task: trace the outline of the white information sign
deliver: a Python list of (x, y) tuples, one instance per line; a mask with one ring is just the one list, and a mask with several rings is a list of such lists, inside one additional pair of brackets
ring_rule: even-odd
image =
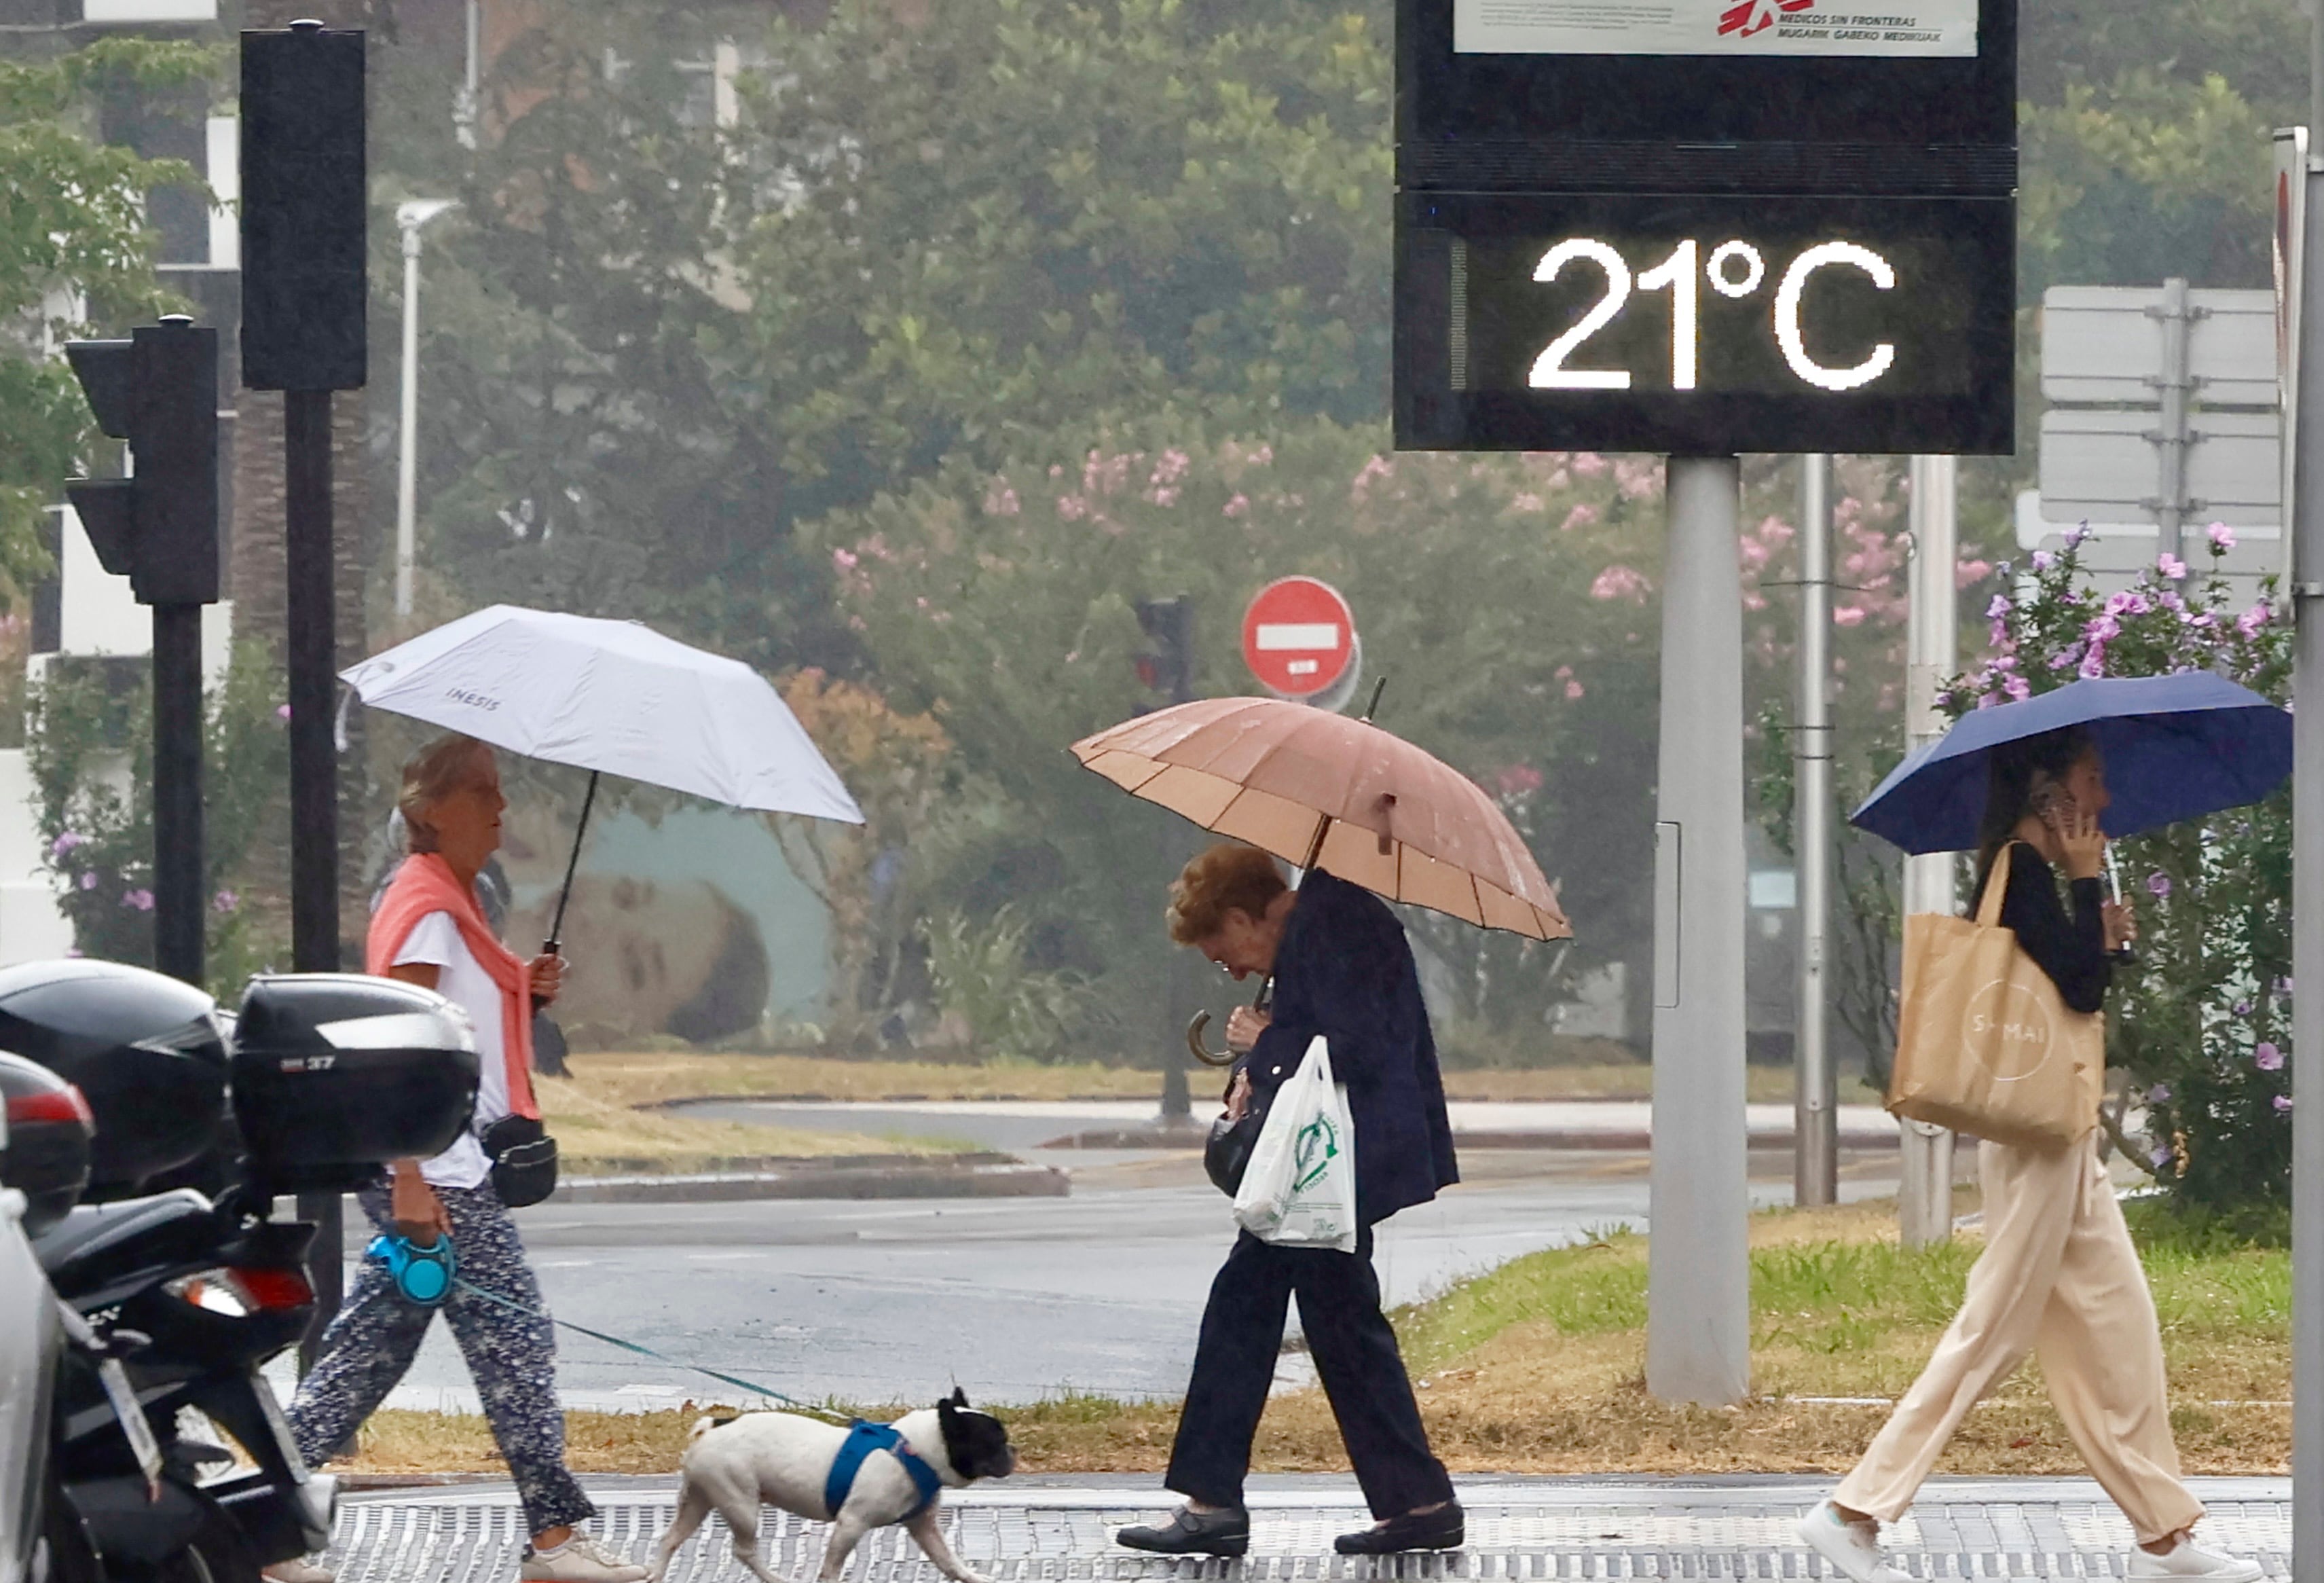
[(1454, 0), (1454, 51), (1466, 54), (1690, 55), (1973, 58), (1977, 53), (1978, 0)]

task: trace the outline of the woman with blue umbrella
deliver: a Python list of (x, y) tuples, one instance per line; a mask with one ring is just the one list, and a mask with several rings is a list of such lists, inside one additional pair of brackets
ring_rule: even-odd
[[(2257, 1583), (2258, 1564), (2197, 1548), (2190, 1533), (2204, 1509), (2179, 1476), (2158, 1324), (2144, 1273), (2098, 1153), (2095, 1125), (2063, 1148), (1980, 1143), (1986, 1246), (1969, 1275), (1963, 1303), (1927, 1365), (1856, 1467), (1800, 1524), (1801, 1538), (1855, 1583), (1904, 1583), (1881, 1552), (1879, 1524), (1899, 1520), (1968, 1411), (2034, 1351), (2060, 1417), (2093, 1474), (2128, 1517), (2136, 1541), (2125, 1576)], [(2099, 878), (2107, 835), (2129, 835), (2264, 797), (2291, 770), (2290, 719), (2283, 710), (2215, 675), (2082, 680), (2029, 700), (1974, 711), (1941, 740), (1904, 761), (1852, 819), (1914, 853), (1976, 848), (1978, 903), (1998, 874), (2004, 885), (1997, 919), (2074, 1013), (2101, 1009), (2115, 955), (2135, 932), (2125, 908), (2103, 900)]]

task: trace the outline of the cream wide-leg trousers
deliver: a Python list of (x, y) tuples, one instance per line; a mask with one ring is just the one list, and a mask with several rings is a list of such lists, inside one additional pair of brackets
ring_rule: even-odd
[(2157, 1319), (2142, 1266), (2098, 1153), (2096, 1134), (2062, 1151), (2041, 1152), (1985, 1142), (1980, 1146), (1986, 1246), (1969, 1274), (1963, 1303), (1923, 1372), (1832, 1498), (1839, 1504), (1889, 1523), (1901, 1517), (1969, 1410), (2034, 1350), (2052, 1402), (2092, 1475), (2129, 1518), (2141, 1544), (2159, 1540), (2200, 1520), (2204, 1508), (2180, 1480)]

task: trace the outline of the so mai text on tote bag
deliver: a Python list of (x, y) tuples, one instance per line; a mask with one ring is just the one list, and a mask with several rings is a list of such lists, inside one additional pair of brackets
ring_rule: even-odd
[(2097, 1124), (2104, 1077), (2104, 1014), (2078, 1014), (2066, 1005), (2051, 980), (1998, 921), (2009, 878), (2011, 848), (2005, 847), (1994, 865), (1974, 920), (1927, 912), (1906, 916), (1897, 1044), (1887, 1103), (1889, 1112), (1992, 1141), (2033, 1148), (2059, 1148), (2084, 1137)]

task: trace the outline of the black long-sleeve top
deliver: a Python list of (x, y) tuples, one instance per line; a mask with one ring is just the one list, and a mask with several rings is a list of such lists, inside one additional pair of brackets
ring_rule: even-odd
[(2010, 875), (2000, 912), (2000, 924), (2015, 931), (2020, 945), (2051, 979), (2070, 1009), (2085, 1014), (2100, 1011), (2110, 982), (2111, 963), (2106, 949), (2102, 889), (2097, 878), (2070, 881), (2071, 915), (2061, 902), (2052, 868), (2034, 848), (2022, 841), (2009, 847)]

